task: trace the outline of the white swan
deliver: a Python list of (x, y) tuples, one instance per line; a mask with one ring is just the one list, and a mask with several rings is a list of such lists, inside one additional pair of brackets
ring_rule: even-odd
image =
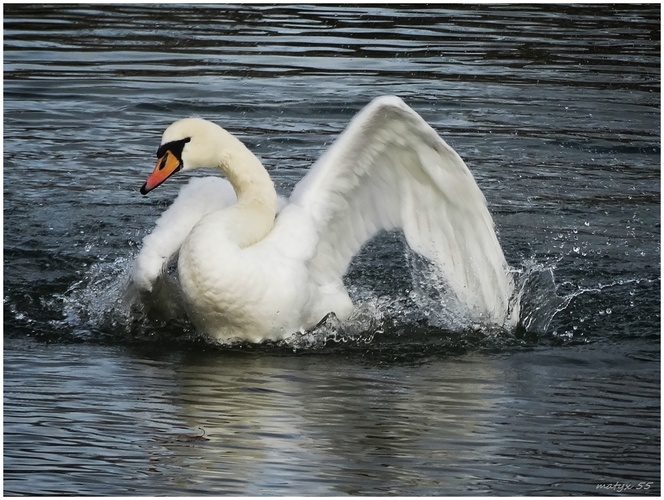
[(311, 328), (331, 311), (344, 320), (354, 308), (342, 280), (350, 261), (364, 243), (382, 229), (401, 228), (410, 247), (433, 263), (436, 276), (466, 309), (471, 320), (512, 328), (519, 314), (508, 306), (514, 287), (483, 196), (461, 157), (415, 112), (397, 97), (387, 96), (374, 99), (352, 121), (330, 150), (321, 157), (295, 188), (287, 204), (278, 212), (278, 198), (271, 178), (261, 163), (239, 140), (217, 125), (196, 117), (177, 121), (165, 130), (157, 155), (160, 160), (140, 191), (145, 194), (179, 170), (206, 167), (218, 168), (229, 181), (217, 177), (195, 178), (183, 188), (172, 206), (160, 217), (153, 232), (145, 237), (133, 269), (132, 280), (141, 291), (151, 293), (166, 265), (178, 252), (179, 281), (187, 309), (196, 326), (222, 342), (239, 339), (255, 342), (282, 339), (298, 331)]

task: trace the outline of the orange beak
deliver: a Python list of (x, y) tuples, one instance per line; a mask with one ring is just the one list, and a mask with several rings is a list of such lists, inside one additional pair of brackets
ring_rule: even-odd
[(170, 151), (167, 151), (158, 161), (154, 169), (140, 190), (141, 194), (145, 195), (150, 191), (160, 185), (176, 172), (181, 169), (182, 165), (180, 160)]

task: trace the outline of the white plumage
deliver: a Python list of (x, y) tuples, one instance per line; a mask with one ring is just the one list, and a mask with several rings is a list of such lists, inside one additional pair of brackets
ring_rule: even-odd
[(183, 188), (172, 206), (160, 218), (154, 231), (145, 238), (133, 270), (133, 281), (139, 289), (149, 294), (167, 264), (179, 251), (178, 272), (186, 307), (196, 325), (220, 341), (279, 339), (315, 325), (331, 311), (341, 319), (347, 318), (354, 309), (342, 280), (350, 262), (361, 246), (381, 229), (402, 229), (409, 246), (431, 262), (436, 276), (467, 311), (468, 317), (485, 324), (512, 328), (519, 312), (508, 308), (514, 287), (483, 195), (462, 159), (422, 118), (397, 97), (377, 97), (356, 116), (332, 147), (316, 162), (294, 190), (287, 204), (277, 213), (279, 203), (274, 186), (259, 160), (236, 138), (213, 123), (196, 118), (177, 121), (164, 132), (159, 163), (143, 188), (144, 193), (157, 186), (177, 170), (201, 167), (216, 167), (228, 178), (196, 178)]

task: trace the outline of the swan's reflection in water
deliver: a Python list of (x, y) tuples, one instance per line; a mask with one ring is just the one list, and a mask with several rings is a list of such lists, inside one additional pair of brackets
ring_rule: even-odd
[(177, 487), (191, 491), (195, 484), (217, 485), (216, 493), (239, 494), (286, 494), (292, 487), (307, 494), (403, 494), (416, 491), (430, 494), (463, 486), (470, 476), (464, 464), (481, 453), (490, 453), (492, 439), (484, 419), (490, 410), (488, 394), (493, 389), (485, 382), (497, 379), (490, 365), (466, 361), (452, 361), (417, 367), (372, 368), (361, 365), (358, 361), (321, 356), (291, 357), (254, 356), (220, 357), (212, 355), (206, 358), (197, 357), (178, 368), (179, 389), (173, 400), (193, 434), (162, 443), (178, 469)]
[(655, 477), (659, 467), (659, 442), (652, 430), (660, 418), (658, 364), (649, 365), (594, 344), (567, 350), (538, 349), (507, 353), (476, 353), (438, 358), (418, 365), (394, 362), (381, 366), (377, 361), (352, 353), (288, 355), (266, 351), (243, 354), (229, 351), (127, 355), (125, 347), (37, 345), (5, 363), (5, 397), (20, 400), (22, 405), (4, 406), (5, 494), (29, 494), (39, 491), (53, 495), (202, 494), (255, 495), (381, 495), (513, 494), (596, 493), (595, 485), (613, 470), (626, 469), (632, 477)]

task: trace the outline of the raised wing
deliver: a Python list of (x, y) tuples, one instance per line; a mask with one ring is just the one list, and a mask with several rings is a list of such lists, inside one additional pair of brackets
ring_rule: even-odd
[(291, 203), (301, 206), (313, 219), (319, 238), (315, 254), (309, 264), (318, 283), (332, 282), (344, 274), (352, 258), (366, 241), (382, 229), (401, 228), (410, 247), (432, 263), (438, 277), (466, 308), (474, 320), (505, 326), (513, 326), (517, 319), (514, 311), (509, 312), (509, 303), (513, 290), (513, 283), (483, 195), (463, 160), (422, 118), (398, 97), (376, 98), (355, 117), (329, 151), (325, 153), (296, 187), (291, 196)]

